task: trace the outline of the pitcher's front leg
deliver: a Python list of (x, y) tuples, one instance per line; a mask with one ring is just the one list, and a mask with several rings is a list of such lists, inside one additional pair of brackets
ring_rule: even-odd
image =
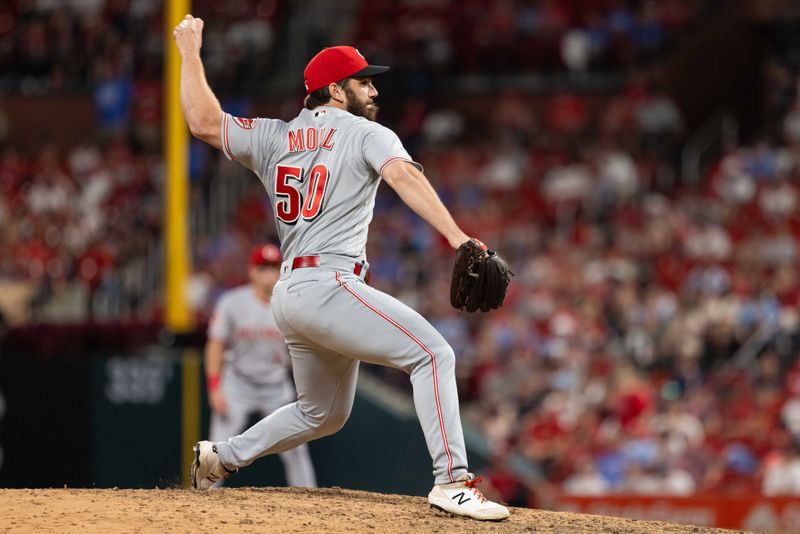
[(340, 290), (335, 297), (336, 308), (350, 323), (358, 325), (358, 331), (364, 335), (352, 336), (353, 329), (330, 330), (326, 338), (326, 345), (334, 350), (371, 363), (390, 366), (404, 370), (411, 378), (415, 406), (433, 462), (436, 483), (451, 482), (468, 473), (466, 451), (461, 424), (455, 374), (455, 357), (452, 349), (438, 331), (419, 314), (395, 298), (367, 285), (353, 277), (346, 279), (338, 276)]

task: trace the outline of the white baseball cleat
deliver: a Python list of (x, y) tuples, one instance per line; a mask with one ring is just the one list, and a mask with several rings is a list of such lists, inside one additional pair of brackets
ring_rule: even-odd
[(506, 507), (486, 499), (478, 489), (476, 484), (480, 481), (480, 477), (476, 478), (470, 472), (453, 482), (448, 484), (435, 485), (428, 496), (429, 503), (433, 506), (447, 512), (458, 515), (467, 516), (474, 519), (499, 521), (508, 518), (510, 513)]
[(192, 487), (195, 489), (208, 490), (218, 481), (227, 478), (238, 470), (228, 470), (221, 462), (217, 453), (216, 445), (209, 441), (199, 441), (193, 448), (195, 455), (191, 468)]

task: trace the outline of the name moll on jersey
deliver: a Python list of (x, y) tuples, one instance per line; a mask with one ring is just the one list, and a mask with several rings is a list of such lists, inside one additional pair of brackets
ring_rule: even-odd
[(287, 135), (288, 145), (288, 152), (294, 152), (313, 151), (321, 148), (330, 151), (334, 146), (333, 138), (336, 128), (323, 128), (299, 128), (293, 131), (289, 131)]

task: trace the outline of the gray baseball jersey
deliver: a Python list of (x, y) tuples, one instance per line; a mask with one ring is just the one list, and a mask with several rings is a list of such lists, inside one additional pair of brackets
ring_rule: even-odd
[(284, 337), (275, 324), (270, 304), (259, 299), (251, 285), (244, 285), (224, 293), (217, 302), (208, 329), (208, 337), (226, 344), (225, 363), (226, 367), (236, 374), (255, 384), (275, 384), (288, 380), (288, 357)]
[[(280, 280), (273, 291), (272, 306), (274, 317), (289, 346), (298, 400), (276, 411), (240, 435), (216, 444), (220, 460), (229, 468), (240, 468), (267, 454), (278, 453), (339, 430), (349, 416), (354, 398), (359, 360), (399, 368), (410, 374), (416, 409), (433, 462), (433, 473), (437, 483), (450, 483), (468, 472), (455, 379), (455, 355), (445, 340), (422, 316), (396, 299), (363, 282), (366, 240), (376, 192), (384, 168), (399, 159), (414, 164), (394, 132), (382, 126), (334, 107), (324, 106), (311, 110), (304, 109), (293, 121), (236, 118), (224, 113), (221, 123), (222, 147), (227, 157), (241, 162), (259, 175), (272, 201), (284, 258)], [(317, 262), (294, 261), (300, 256), (317, 255)]]
[(222, 126), (223, 150), (228, 158), (238, 161), (255, 172), (264, 184), (273, 204), (282, 252), (285, 258), (315, 254), (334, 254), (363, 259), (380, 173), (384, 166), (395, 159), (412, 160), (395, 133), (381, 125), (332, 107), (321, 107), (314, 110), (304, 109), (291, 123), (273, 119), (240, 119), (223, 113)]

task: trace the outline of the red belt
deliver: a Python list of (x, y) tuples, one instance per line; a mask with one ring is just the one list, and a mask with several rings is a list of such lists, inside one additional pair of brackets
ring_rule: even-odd
[(301, 257), (294, 257), (292, 264), (292, 269), (304, 268), (311, 267), (320, 267), (320, 260), (319, 256), (303, 256)]
[[(295, 257), (292, 262), (292, 269), (306, 268), (311, 267), (320, 267), (320, 256), (302, 256), (300, 257)], [(364, 266), (360, 263), (354, 263), (353, 271), (356, 276), (360, 276), (360, 275)]]

